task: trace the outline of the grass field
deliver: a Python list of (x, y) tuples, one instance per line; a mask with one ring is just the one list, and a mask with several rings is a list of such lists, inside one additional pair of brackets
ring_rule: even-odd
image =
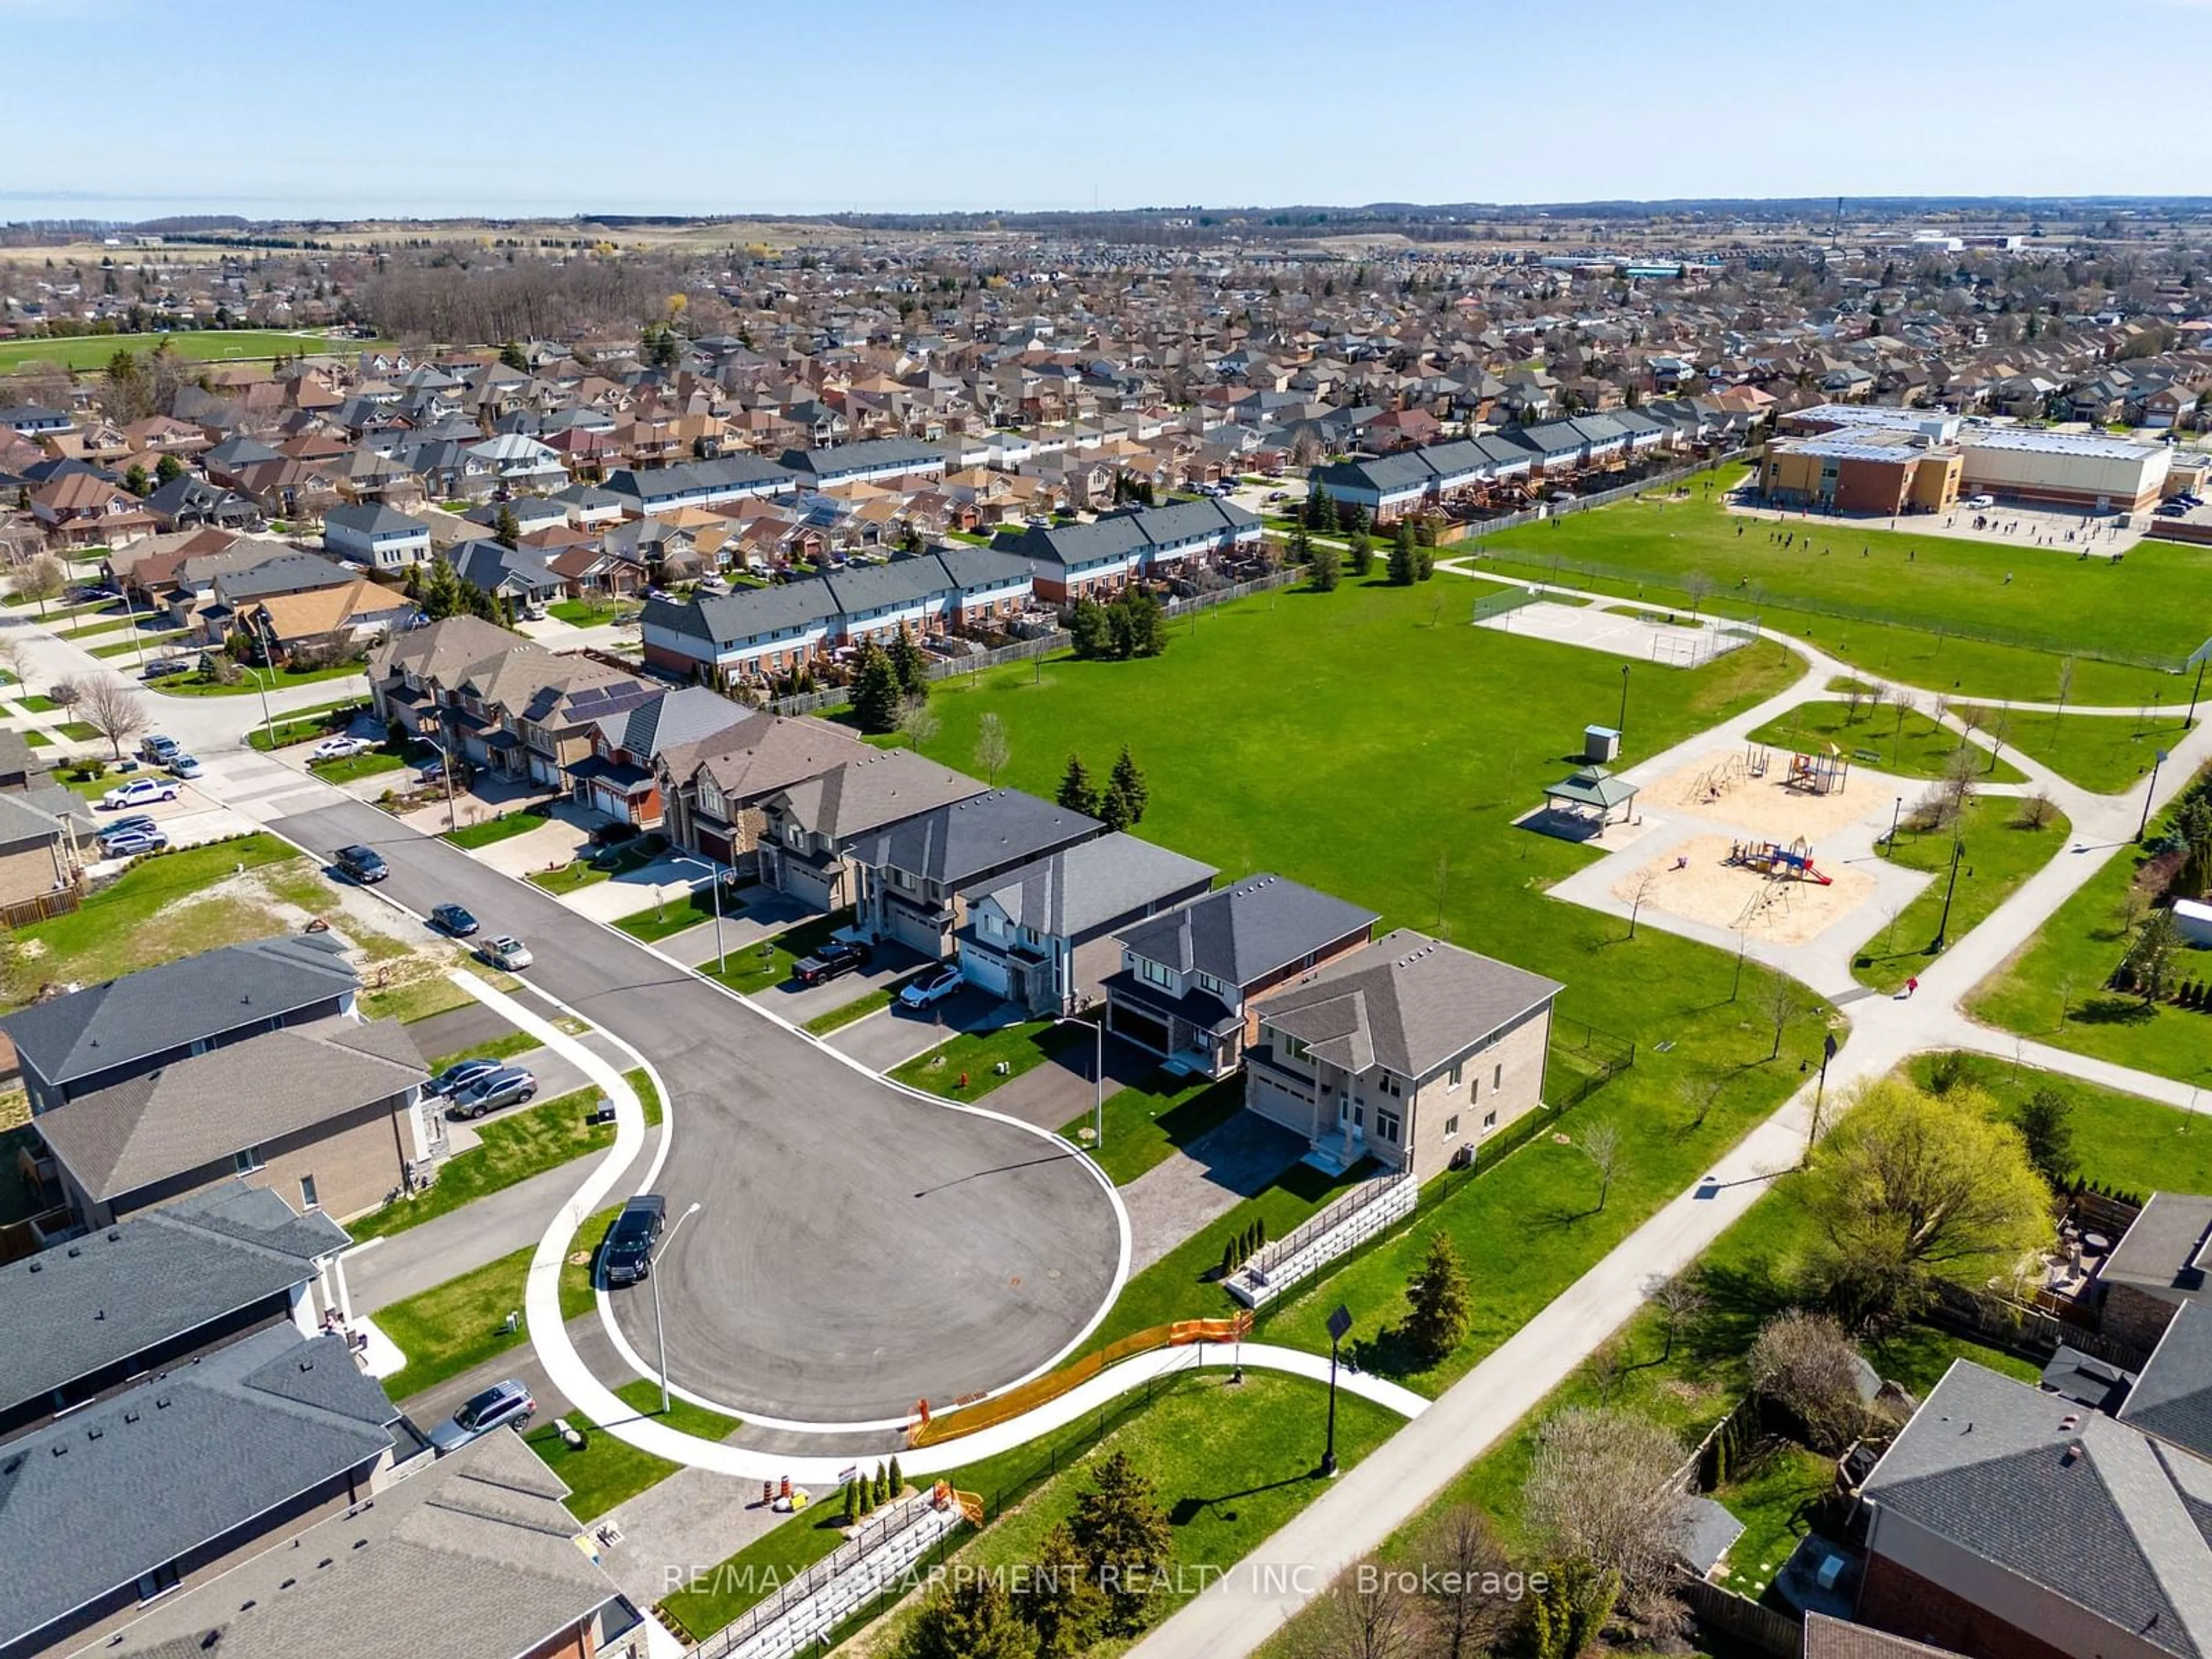
[[(1873, 708), (1862, 705), (1855, 714), (1848, 701), (1806, 702), (1749, 734), (1749, 741), (1798, 752), (1826, 753), (1832, 745), (1846, 762), (1910, 779), (1938, 780), (1946, 775), (1946, 766), (1962, 742), (1960, 735), (1920, 713), (1899, 706)], [(1977, 767), (1975, 775), (1990, 782), (2021, 782), (2025, 775), (2000, 757), (1993, 772), (1984, 755)]]
[[(716, 901), (711, 890), (695, 890), (687, 900), (663, 901), (615, 922), (617, 929), (643, 942), (654, 943), (704, 923), (711, 925), (714, 919)], [(725, 921), (742, 914), (745, 907), (742, 902), (726, 893), (720, 897), (720, 914)]]
[(400, 755), (388, 750), (372, 750), (335, 759), (310, 763), (309, 770), (317, 777), (329, 783), (338, 785), (402, 769), (407, 763)]
[(165, 342), (180, 356), (194, 362), (252, 360), (301, 355), (350, 357), (380, 342), (331, 339), (317, 334), (300, 334), (277, 330), (204, 330), (155, 333), (92, 335), (0, 342), (0, 374), (12, 373), (36, 362), (78, 370), (103, 368), (118, 349), (149, 355)]
[[(1987, 1024), (2077, 1052), (2185, 1081), (2212, 1083), (2212, 1016), (2161, 1003), (2146, 1006), (2139, 997), (2107, 989), (2107, 982), (2128, 950), (2129, 892), (2142, 860), (2133, 849), (2122, 849), (2049, 919), (2033, 939), (1972, 993), (1967, 1012)], [(2206, 958), (2194, 951), (2183, 954), (2181, 977), (2205, 977)]]
[[(2190, 1193), (2212, 1193), (2212, 1119), (2172, 1106), (1989, 1055), (1960, 1054), (1961, 1080), (1988, 1092), (2003, 1113), (2011, 1114), (2039, 1090), (2051, 1089), (2072, 1102), (2072, 1149), (2081, 1177), (2106, 1187), (2145, 1196), (2160, 1188)], [(1909, 1067), (1916, 1080), (1927, 1086), (1936, 1068), (1935, 1056), (1920, 1056)]]
[[(1093, 1153), (1101, 1168), (1117, 1186), (1125, 1186), (1241, 1110), (1243, 1097), (1241, 1076), (1218, 1082), (1177, 1077), (1163, 1071), (1141, 1083), (1116, 1091), (1105, 1100), (1103, 1149)], [(1087, 1111), (1061, 1127), (1061, 1135), (1079, 1144), (1093, 1126), (1094, 1113)]]
[[(1863, 527), (1854, 521), (1813, 520), (1779, 526), (1796, 539), (1789, 550), (1770, 540), (1769, 521), (1726, 513), (1718, 502), (1734, 469), (1707, 491), (1700, 485), (1687, 501), (1647, 497), (1482, 538), (1484, 561), (1512, 574), (1687, 606), (1692, 585), (1704, 584), (1707, 612), (1751, 615), (1884, 678), (1932, 690), (2027, 702), (2055, 699), (2062, 650), (2184, 657), (2203, 642), (2202, 618), (2212, 607), (2212, 564), (2184, 545), (2142, 543), (2118, 564), (2064, 552)], [(2188, 686), (2179, 677), (2080, 656), (2072, 700), (2083, 704), (2134, 707), (2158, 696), (2169, 703), (2185, 700)], [(1982, 643), (1942, 631), (1959, 628), (2004, 629), (2056, 648)], [(1552, 569), (1553, 559), (1591, 562), (1640, 574), (1644, 580), (1606, 580)], [(1858, 607), (1884, 620), (1853, 622), (1790, 608), (1793, 601)]]
[[(1969, 804), (1960, 830), (1960, 875), (1952, 894), (1946, 941), (1954, 943), (1978, 925), (2068, 843), (2069, 820), (2053, 808), (2040, 828), (2030, 827), (2022, 816), (2022, 802), (2016, 797), (1985, 796)], [(1954, 841), (1948, 830), (1918, 836), (1901, 828), (1890, 857), (1900, 866), (1929, 872), (1936, 878), (1854, 958), (1853, 975), (1863, 984), (1893, 992), (1935, 959), (1933, 948), (1942, 920)]]
[(2190, 730), (2178, 709), (2154, 714), (2147, 708), (2133, 715), (2055, 715), (2043, 713), (2019, 713), (2010, 719), (2008, 744), (2077, 786), (2098, 793), (2121, 793), (2133, 786), (2150, 770), (2158, 751), (2172, 748)]
[[(1073, 1027), (1040, 1020), (1018, 1022), (987, 1031), (960, 1033), (937, 1048), (896, 1067), (890, 1074), (898, 1081), (945, 1099), (975, 1100), (1039, 1065), (1073, 1042), (1081, 1034)], [(996, 1069), (1001, 1063), (1008, 1069), (1002, 1074)]]
[[(376, 1311), (371, 1319), (408, 1358), (405, 1366), (384, 1382), (390, 1398), (400, 1403), (498, 1354), (528, 1342), (527, 1322), (519, 1320), (514, 1331), (506, 1328), (507, 1315), (523, 1311), (529, 1265), (536, 1249), (534, 1243)], [(591, 1263), (563, 1263), (559, 1282), (559, 1308), (564, 1322), (591, 1312), (594, 1304)], [(595, 1218), (579, 1233), (580, 1250), (594, 1248), (604, 1230), (604, 1218)]]
[(343, 700), (296, 712), (264, 726), (256, 725), (247, 738), (251, 747), (263, 752), (322, 737), (350, 723), (353, 714), (366, 706), (356, 700)]

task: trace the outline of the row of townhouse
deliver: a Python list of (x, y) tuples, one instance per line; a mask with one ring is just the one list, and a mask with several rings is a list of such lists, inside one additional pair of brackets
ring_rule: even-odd
[(1315, 467), (1310, 481), (1339, 501), (1358, 503), (1381, 522), (1449, 503), (1498, 486), (1565, 479), (1586, 471), (1619, 466), (1658, 450), (1681, 447), (1686, 435), (1679, 424), (1637, 410), (1571, 417)]
[(1259, 518), (1224, 500), (1209, 497), (1159, 507), (1133, 507), (1104, 515), (1088, 524), (1033, 525), (998, 533), (993, 546), (1030, 562), (1037, 597), (1059, 606), (1115, 592), (1138, 581), (1172, 582), (1202, 565), (1258, 554), (1265, 532)]

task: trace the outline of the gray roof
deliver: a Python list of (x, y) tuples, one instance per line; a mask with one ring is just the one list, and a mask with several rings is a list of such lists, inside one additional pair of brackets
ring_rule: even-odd
[(814, 476), (836, 476), (885, 466), (903, 465), (917, 468), (944, 465), (945, 458), (940, 447), (900, 438), (861, 441), (827, 448), (786, 450), (781, 458), (782, 468)]
[(19, 1011), (0, 1021), (22, 1059), (41, 1076), (58, 1084), (107, 1071), (194, 1041), (276, 1019), (357, 989), (359, 981), (333, 934), (288, 934), (222, 947), (132, 974)]
[(2155, 1192), (2099, 1270), (2100, 1282), (2127, 1284), (2176, 1302), (2191, 1299), (2204, 1291), (2206, 1270), (2212, 1266), (2212, 1196)]
[(52, 815), (28, 801), (23, 794), (10, 791), (0, 793), (0, 849), (49, 844), (64, 833), (64, 825)]
[(234, 605), (246, 601), (347, 585), (356, 580), (356, 574), (321, 555), (306, 552), (280, 554), (243, 568), (221, 574), (213, 580), (226, 602)]
[(340, 1018), (317, 1027), (293, 1027), (259, 1034), (197, 1056), (190, 1056), (81, 1097), (39, 1115), (33, 1125), (50, 1149), (94, 1200), (109, 1200), (403, 1094), (427, 1079), (428, 1070), (403, 1024), (391, 1019), (367, 1024)]
[(1249, 985), (1294, 963), (1344, 938), (1371, 927), (1378, 915), (1274, 874), (1251, 877), (1119, 933), (1121, 941), (1139, 956), (1180, 971), (1200, 970), (1233, 986)]
[(1397, 930), (1318, 970), (1310, 979), (1272, 994), (1265, 1004), (1265, 1022), (1304, 1042), (1322, 1059), (1351, 1072), (1364, 1072), (1378, 1065), (1400, 1076), (1418, 1080), (1549, 1002), (1565, 988), (1555, 981), (1408, 930)]
[(1963, 1360), (1955, 1363), (1870, 1474), (1863, 1492), (1884, 1516), (1895, 1515), (2027, 1582), (2041, 1586), (2179, 1659), (2202, 1659), (2212, 1644), (2212, 1464), (2156, 1443), (2124, 1424)]
[(1103, 828), (1097, 820), (1022, 791), (1000, 788), (924, 809), (853, 842), (850, 855), (861, 865), (893, 868), (951, 886), (1086, 839)]
[(46, 1627), (114, 1589), (285, 1506), (301, 1495), (370, 1464), (395, 1444), (387, 1425), (398, 1415), (378, 1384), (361, 1373), (340, 1337), (305, 1338), (288, 1323), (256, 1333), (0, 1446), (0, 1533), (15, 1541), (0, 1554), (0, 1645)]
[(971, 905), (989, 896), (1016, 926), (1026, 927), (1048, 938), (1073, 938), (1147, 913), (1163, 902), (1212, 880), (1217, 869), (1118, 830), (1083, 842), (969, 887), (963, 894)]
[(1636, 786), (1613, 775), (1600, 765), (1583, 767), (1562, 782), (1545, 787), (1547, 799), (1563, 799), (1579, 805), (1607, 809), (1631, 800), (1638, 793)]
[(982, 793), (988, 786), (927, 760), (908, 749), (876, 751), (796, 784), (775, 799), (783, 817), (812, 834), (825, 836), (837, 844), (939, 805)]
[(23, 735), (11, 729), (0, 728), (0, 775), (37, 774), (44, 769), (33, 754)]
[(644, 764), (672, 747), (708, 740), (715, 734), (766, 717), (706, 687), (687, 687), (661, 694), (597, 723), (611, 741)]
[(2180, 1307), (2136, 1382), (2118, 1414), (2124, 1421), (2212, 1462), (2212, 1306), (2191, 1302)]
[(313, 1276), (316, 1260), (344, 1246), (348, 1235), (319, 1211), (300, 1217), (272, 1190), (227, 1182), (0, 1268), (0, 1324), (10, 1339), (0, 1346), (0, 1411), (13, 1408), (290, 1289)]
[(726, 489), (787, 485), (793, 481), (787, 469), (754, 455), (738, 454), (655, 468), (617, 468), (606, 480), (605, 491), (624, 501), (663, 500), (693, 494), (703, 495)]
[(146, 1614), (99, 1646), (98, 1652), (148, 1659), (293, 1659), (309, 1652), (330, 1659), (385, 1659), (399, 1653), (426, 1659), (501, 1659), (544, 1650), (550, 1638), (588, 1618), (619, 1594), (603, 1570), (573, 1541), (580, 1529), (562, 1503), (568, 1489), (513, 1434), (497, 1433), (482, 1437), (352, 1510), (301, 1534), (299, 1548), (265, 1553)]
[(801, 629), (840, 615), (838, 602), (824, 580), (816, 579), (685, 600), (647, 599), (640, 618), (643, 628), (663, 628), (678, 634), (720, 645), (771, 635), (787, 629)]
[(428, 522), (380, 503), (349, 504), (330, 509), (323, 515), (325, 526), (335, 525), (365, 534), (420, 532), (428, 534)]

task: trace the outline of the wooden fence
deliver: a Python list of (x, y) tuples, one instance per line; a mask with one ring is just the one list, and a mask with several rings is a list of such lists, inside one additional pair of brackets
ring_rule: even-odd
[(1802, 1632), (1801, 1623), (1786, 1613), (1703, 1579), (1686, 1577), (1680, 1587), (1684, 1600), (1698, 1623), (1708, 1632), (1721, 1634), (1780, 1659), (1796, 1659), (1802, 1647)]

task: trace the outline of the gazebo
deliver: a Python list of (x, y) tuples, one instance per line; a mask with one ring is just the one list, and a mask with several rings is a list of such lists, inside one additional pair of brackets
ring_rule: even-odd
[(1544, 789), (1547, 810), (1574, 822), (1588, 834), (1598, 835), (1613, 823), (1626, 822), (1631, 817), (1637, 787), (1613, 775), (1604, 767), (1593, 764), (1582, 767), (1566, 779)]

